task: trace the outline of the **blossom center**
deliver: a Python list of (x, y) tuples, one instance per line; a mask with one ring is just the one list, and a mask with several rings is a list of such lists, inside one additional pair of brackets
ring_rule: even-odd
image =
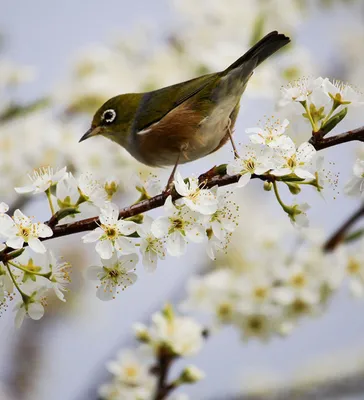
[(249, 159), (244, 161), (246, 169), (251, 172), (254, 172), (255, 168), (255, 160), (252, 158)]
[(308, 305), (304, 301), (300, 299), (296, 299), (292, 304), (292, 308), (294, 312), (298, 314), (302, 314), (306, 312), (308, 309)]
[(136, 378), (138, 373), (138, 372), (137, 368), (133, 366), (130, 366), (125, 368), (125, 373), (127, 377), (133, 379), (131, 378)]
[(249, 318), (248, 325), (251, 330), (255, 332), (261, 332), (264, 326), (264, 323), (261, 317), (259, 316), (253, 316)]
[(256, 287), (254, 291), (254, 296), (259, 299), (261, 299), (261, 300), (266, 298), (268, 293), (268, 289), (264, 287)]
[(292, 169), (296, 167), (297, 164), (296, 159), (293, 155), (292, 157), (287, 160), (287, 163), (288, 167)]
[(350, 258), (348, 262), (347, 269), (348, 273), (353, 275), (358, 274), (360, 270), (360, 266), (359, 262), (352, 258)]
[(116, 229), (113, 227), (108, 227), (107, 229), (106, 227), (105, 233), (108, 238), (109, 239), (111, 240), (116, 238), (117, 236), (117, 229)]
[(292, 285), (296, 287), (300, 288), (304, 287), (306, 283), (306, 279), (304, 275), (302, 274), (298, 274), (294, 276), (293, 276), (291, 280)]
[(218, 317), (222, 320), (227, 320), (231, 317), (232, 313), (232, 308), (231, 304), (225, 303), (223, 303), (219, 305), (217, 309), (217, 313)]

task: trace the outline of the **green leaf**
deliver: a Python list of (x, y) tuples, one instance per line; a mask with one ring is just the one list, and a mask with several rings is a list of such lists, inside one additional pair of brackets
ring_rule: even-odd
[(361, 238), (364, 234), (364, 229), (360, 229), (346, 236), (344, 240), (345, 243), (349, 243), (357, 240)]
[(324, 133), (325, 135), (335, 128), (345, 117), (347, 114), (348, 109), (346, 106), (345, 108), (336, 114), (331, 117), (321, 128), (320, 131)]

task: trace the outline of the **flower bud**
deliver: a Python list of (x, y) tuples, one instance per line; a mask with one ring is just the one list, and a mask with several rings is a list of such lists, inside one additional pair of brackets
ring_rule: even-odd
[(264, 186), (263, 186), (265, 191), (271, 191), (272, 189), (272, 183), (267, 181), (264, 182)]
[(285, 182), (287, 185), (290, 191), (293, 195), (296, 195), (300, 193), (301, 192), (301, 188), (297, 184), (290, 182)]
[(195, 383), (199, 381), (205, 377), (205, 373), (202, 370), (192, 365), (187, 367), (182, 371), (179, 380), (182, 383), (189, 383), (187, 384)]
[(150, 341), (150, 336), (147, 327), (143, 324), (139, 323), (135, 323), (133, 327), (136, 339), (143, 343), (149, 343)]

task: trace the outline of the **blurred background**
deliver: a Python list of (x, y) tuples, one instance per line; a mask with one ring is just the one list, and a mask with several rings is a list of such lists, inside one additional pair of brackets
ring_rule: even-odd
[[(78, 2), (67, 0), (58, 3), (41, 0), (26, 2), (2, 0), (0, 19), (0, 200), (18, 206), (39, 220), (47, 220), (45, 199), (19, 199), (12, 188), (26, 182), (26, 174), (40, 165), (67, 166), (76, 173), (92, 170), (101, 178), (115, 177), (121, 186), (118, 202), (122, 207), (135, 200), (136, 194), (128, 185), (135, 172), (146, 169), (115, 146), (100, 137), (78, 145), (79, 139), (90, 124), (91, 115), (107, 98), (123, 92), (149, 90), (224, 68), (244, 53), (255, 40), (271, 30), (276, 29), (289, 35), (293, 42), (290, 49), (259, 67), (244, 96), (236, 130), (237, 142), (246, 142), (245, 129), (254, 126), (266, 115), (280, 115), (275, 106), (281, 85), (303, 76), (327, 76), (347, 81), (359, 88), (364, 89), (364, 6), (361, 1), (249, 0), (154, 0), (121, 1), (117, 0)], [(167, 300), (177, 305), (184, 297), (186, 283), (190, 276), (210, 264), (202, 250), (192, 245), (188, 257), (161, 262), (155, 274), (149, 275), (139, 266), (137, 284), (119, 295), (115, 301), (103, 303), (94, 296), (94, 286), (84, 280), (82, 271), (93, 262), (93, 249), (81, 246), (81, 235), (50, 241), (50, 247), (73, 265), (72, 287), (65, 303), (50, 300), (45, 317), (39, 321), (26, 321), (19, 331), (14, 328), (12, 306), (2, 312), (0, 322), (0, 399), (8, 400), (80, 400), (97, 399), (97, 387), (108, 379), (105, 362), (113, 358), (117, 349), (133, 345), (132, 324), (138, 321), (148, 322), (152, 312), (159, 310)], [(190, 360), (206, 372), (206, 380), (183, 390), (193, 399), (219, 399), (240, 398), (253, 387), (275, 386), (319, 376), (340, 377), (348, 373), (362, 380), (364, 361), (364, 303), (351, 298), (345, 289), (333, 297), (325, 313), (318, 318), (306, 318), (288, 338), (274, 338), (267, 343), (255, 341), (243, 342), (234, 327), (223, 328), (209, 339), (199, 355)], [(357, 201), (343, 196), (342, 188), (350, 175), (356, 152), (363, 150), (355, 143), (325, 151), (340, 179), (338, 189), (321, 199), (312, 189), (301, 196), (313, 206), (309, 215), (312, 226), (329, 234), (357, 207)], [(292, 236), (294, 231), (270, 193), (263, 192), (261, 183), (255, 182), (238, 195), (245, 216), (254, 206), (260, 218), (243, 220), (239, 229), (249, 231), (251, 224), (261, 224), (261, 229), (285, 229)], [(200, 173), (231, 158), (231, 149), (227, 146), (215, 154), (181, 168), (182, 174)], [(354, 110), (339, 128), (345, 130), (363, 125), (363, 116)], [(353, 393), (330, 398), (364, 398), (364, 388), (362, 383)], [(296, 127), (295, 134), (307, 140), (310, 136), (309, 126)], [(164, 180), (169, 171), (154, 170)], [(240, 247), (238, 238), (231, 246)]]

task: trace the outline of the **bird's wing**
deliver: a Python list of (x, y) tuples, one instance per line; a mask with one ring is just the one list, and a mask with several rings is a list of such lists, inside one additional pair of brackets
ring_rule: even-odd
[(143, 94), (140, 104), (136, 113), (133, 126), (132, 131), (136, 133), (146, 129), (153, 124), (159, 121), (172, 110), (200, 91), (219, 77), (219, 74), (213, 73), (184, 82)]

